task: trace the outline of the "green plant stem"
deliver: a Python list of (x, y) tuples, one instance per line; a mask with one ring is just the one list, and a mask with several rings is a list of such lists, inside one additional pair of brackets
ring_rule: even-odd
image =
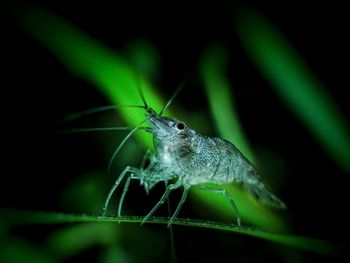
[[(175, 219), (173, 225), (203, 228), (237, 233), (255, 237), (270, 241), (297, 249), (307, 251), (323, 254), (335, 254), (337, 250), (335, 246), (327, 241), (294, 235), (288, 235), (263, 231), (253, 227), (243, 226), (239, 227), (234, 224), (228, 224), (212, 221), (189, 219)], [(104, 217), (89, 215), (76, 215), (50, 212), (30, 211), (10, 210), (0, 212), (2, 224), (12, 227), (18, 225), (29, 225), (52, 224), (75, 223), (98, 222), (136, 223), (142, 223), (143, 217), (136, 216), (108, 217)], [(147, 223), (168, 225), (169, 218), (159, 217), (153, 217)]]

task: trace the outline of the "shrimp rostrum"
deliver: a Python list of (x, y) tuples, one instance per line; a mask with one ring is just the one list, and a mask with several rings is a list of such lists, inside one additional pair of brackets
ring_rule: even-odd
[[(154, 153), (147, 152), (141, 164), (140, 168), (128, 167), (120, 174), (108, 195), (103, 209), (105, 215), (107, 210), (108, 204), (114, 192), (120, 184), (122, 180), (126, 177), (126, 181), (124, 187), (119, 203), (118, 210), (118, 216), (121, 216), (122, 205), (130, 183), (131, 179), (138, 179), (147, 192), (153, 188), (157, 183), (170, 181), (174, 183), (168, 184), (164, 193), (158, 202), (148, 214), (144, 218), (142, 223), (147, 222), (156, 211), (167, 199), (172, 190), (182, 188), (183, 192), (180, 200), (175, 211), (169, 221), (168, 226), (174, 221), (186, 199), (189, 191), (193, 186), (203, 190), (210, 191), (224, 195), (230, 203), (237, 219), (237, 225), (241, 225), (240, 217), (233, 198), (228, 191), (218, 188), (214, 188), (202, 185), (205, 183), (212, 183), (216, 185), (235, 183), (240, 183), (254, 196), (259, 203), (277, 208), (285, 208), (284, 203), (269, 191), (265, 185), (261, 182), (259, 174), (257, 170), (232, 143), (220, 138), (203, 136), (188, 126), (183, 122), (178, 120), (162, 116), (162, 114), (169, 105), (171, 101), (164, 107), (162, 111), (158, 114), (148, 106), (143, 98), (145, 106), (146, 119), (150, 126), (145, 129), (153, 134)], [(149, 160), (149, 165), (144, 169), (145, 160)]]

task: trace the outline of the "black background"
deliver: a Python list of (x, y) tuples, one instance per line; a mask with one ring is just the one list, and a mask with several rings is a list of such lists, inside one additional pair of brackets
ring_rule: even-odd
[[(283, 170), (287, 177), (282, 184), (281, 197), (288, 204), (293, 228), (295, 233), (332, 241), (343, 246), (342, 235), (347, 222), (348, 192), (347, 180), (349, 175), (340, 169), (323, 151), (311, 136), (281, 102), (245, 54), (234, 30), (233, 17), (242, 6), (251, 6), (267, 16), (287, 37), (327, 88), (349, 121), (348, 70), (348, 43), (346, 39), (348, 18), (344, 7), (335, 3), (300, 3), (292, 1), (271, 2), (250, 1), (244, 3), (225, 1), (197, 4), (185, 2), (153, 3), (148, 2), (112, 3), (93, 2), (89, 3), (65, 1), (34, 1), (39, 5), (70, 21), (82, 30), (113, 49), (122, 50), (131, 38), (144, 38), (149, 40), (159, 49), (161, 56), (161, 72), (156, 84), (169, 96), (190, 70), (196, 74), (200, 54), (210, 43), (223, 43), (230, 51), (230, 79), (237, 88), (234, 92), (239, 114), (248, 137), (255, 148), (268, 148), (283, 160)], [(5, 28), (2, 32), (2, 70), (1, 95), (2, 117), (2, 164), (1, 202), (7, 207), (53, 211), (60, 210), (60, 190), (79, 172), (106, 165), (106, 160), (96, 154), (86, 154), (97, 149), (97, 145), (75, 142), (79, 151), (71, 149), (71, 139), (63, 139), (50, 136), (57, 121), (66, 114), (94, 106), (108, 104), (107, 100), (88, 83), (69, 74), (55, 57), (39, 43), (19, 28), (12, 18), (13, 12), (23, 7), (22, 3), (6, 3), (4, 10)], [(179, 96), (176, 105), (187, 111), (200, 109), (208, 112), (206, 101), (200, 87), (201, 83), (195, 78), (185, 89), (185, 94)], [(186, 255), (186, 248), (182, 249), (180, 256)]]

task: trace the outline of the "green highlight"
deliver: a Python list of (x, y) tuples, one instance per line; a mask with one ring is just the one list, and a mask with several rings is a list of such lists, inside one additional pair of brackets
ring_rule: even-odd
[[(88, 36), (72, 25), (65, 21), (48, 12), (38, 8), (30, 8), (19, 14), (18, 20), (23, 28), (29, 32), (53, 53), (71, 73), (88, 81), (94, 85), (111, 100), (112, 103), (118, 105), (143, 105), (137, 88), (140, 84), (144, 93), (148, 103), (157, 111), (161, 109), (163, 105), (161, 97), (150, 84), (131, 68), (129, 64), (119, 55), (112, 50)], [(125, 108), (118, 108), (123, 117), (130, 125), (135, 126), (145, 119), (145, 115), (143, 110), (132, 110)], [(148, 147), (152, 147), (152, 142), (150, 136), (141, 136), (139, 137)]]
[[(250, 227), (241, 227), (231, 224), (224, 224), (216, 222), (188, 219), (175, 219), (173, 225), (187, 226), (194, 227), (214, 229), (247, 235), (259, 238), (298, 249), (323, 254), (334, 254), (337, 252), (337, 248), (329, 242), (316, 239), (293, 235), (287, 235), (279, 234), (263, 231)], [(98, 217), (86, 215), (72, 215), (68, 214), (44, 212), (26, 211), (11, 210), (9, 211), (2, 211), (1, 216), (2, 220), (10, 221), (14, 225), (18, 225), (39, 224), (37, 225), (50, 224), (77, 223), (106, 222), (131, 223), (141, 223), (144, 217), (127, 217), (125, 216), (116, 218), (108, 217)], [(148, 223), (161, 224), (168, 224), (169, 218), (152, 217)], [(73, 229), (68, 231), (64, 231), (64, 235), (59, 235), (57, 239), (70, 239), (72, 234), (77, 230)], [(96, 231), (96, 229), (110, 229), (106, 226), (96, 224), (92, 231)], [(111, 237), (110, 233), (106, 236)], [(56, 244), (57, 238), (54, 239)], [(84, 226), (80, 226), (81, 228), (85, 228)]]
[(1, 242), (0, 249), (0, 262), (5, 262), (9, 263), (14, 262), (39, 263), (54, 263), (58, 262), (52, 255), (45, 251), (40, 247), (23, 239), (15, 237), (8, 237), (5, 242)]
[[(223, 138), (233, 142), (242, 153), (253, 163), (255, 163), (253, 154), (242, 128), (240, 124), (239, 118), (235, 110), (235, 106), (227, 73), (228, 55), (226, 50), (220, 45), (213, 45), (206, 50), (202, 56), (200, 66), (200, 71), (203, 82), (214, 120), (220, 134)], [(233, 197), (243, 218), (243, 222), (247, 220), (266, 229), (277, 231), (281, 231), (285, 226), (281, 219), (262, 206), (258, 205), (246, 192), (236, 185), (219, 186), (228, 190)], [(228, 202), (223, 203), (223, 198), (212, 193), (210, 194), (200, 194), (202, 200), (213, 208), (218, 210), (226, 216), (232, 216), (232, 210)], [(201, 190), (194, 189), (199, 195)], [(221, 201), (222, 205), (218, 206)]]
[(235, 105), (231, 88), (227, 74), (228, 54), (224, 47), (219, 45), (208, 47), (202, 56), (200, 67), (200, 71), (204, 84), (205, 89), (212, 113), (216, 126), (222, 138), (226, 139), (234, 143), (239, 150), (253, 163), (255, 163), (253, 153), (249, 145), (248, 141), (240, 124), (239, 118), (235, 110)]
[(245, 10), (237, 17), (236, 24), (239, 35), (245, 49), (256, 66), (267, 79), (270, 82), (271, 86), (286, 104), (289, 108), (302, 122), (309, 131), (315, 138), (329, 156), (335, 160), (339, 166), (350, 172), (350, 133), (345, 119), (335, 103), (327, 92), (326, 89), (307, 66), (301, 57), (278, 30), (262, 16), (251, 10)]
[[(220, 185), (219, 187), (228, 191), (233, 198), (237, 206), (240, 215), (242, 219), (242, 223), (243, 225), (249, 222), (264, 229), (264, 230), (276, 232), (282, 232), (288, 230), (288, 228), (284, 221), (265, 207), (258, 204), (256, 202), (244, 189), (238, 186), (231, 184), (232, 185)], [(232, 222), (236, 222), (234, 212), (228, 200), (223, 196), (218, 194), (205, 191), (193, 187), (190, 193), (194, 193), (196, 198), (200, 199), (200, 201), (206, 204), (211, 210), (215, 211), (223, 218), (227, 221), (227, 218), (231, 218)], [(211, 184), (205, 184), (212, 187), (216, 186)]]
[(160, 56), (155, 46), (150, 42), (144, 39), (134, 39), (127, 44), (126, 48), (128, 55), (129, 60), (133, 66), (140, 74), (151, 80), (158, 76), (160, 72)]
[(61, 228), (52, 233), (48, 238), (46, 242), (47, 247), (57, 255), (58, 255), (62, 258), (68, 258), (78, 254), (98, 244), (103, 245), (107, 245), (112, 243), (117, 246), (117, 241), (120, 235), (117, 227), (113, 224), (101, 224), (94, 222), (89, 223), (76, 225), (71, 225), (68, 227)]

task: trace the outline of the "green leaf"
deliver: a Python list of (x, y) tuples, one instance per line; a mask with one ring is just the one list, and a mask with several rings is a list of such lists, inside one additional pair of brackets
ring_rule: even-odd
[[(149, 105), (156, 110), (160, 111), (164, 104), (161, 97), (149, 83), (133, 70), (124, 58), (106, 46), (92, 38), (62, 19), (42, 9), (32, 7), (17, 13), (18, 21), (25, 30), (30, 33), (54, 54), (72, 74), (82, 78), (96, 86), (114, 105), (143, 105), (138, 90), (138, 86), (141, 86)], [(141, 110), (120, 109), (121, 116), (131, 125), (134, 126), (140, 123), (144, 118), (144, 112)], [(152, 144), (150, 136), (138, 136), (138, 138), (150, 148)]]
[(327, 91), (326, 87), (320, 82), (290, 43), (285, 38), (270, 22), (261, 15), (254, 11), (249, 9), (243, 11), (237, 18), (236, 23), (237, 29), (242, 43), (248, 54), (253, 62), (270, 83), (275, 92), (279, 95), (286, 105), (304, 125), (329, 156), (335, 160), (339, 166), (350, 172), (350, 137), (349, 126), (335, 102)]
[(97, 244), (101, 244), (106, 245), (113, 243), (117, 240), (118, 236), (118, 231), (113, 225), (109, 224), (88, 223), (86, 224), (75, 225), (68, 227), (59, 229), (50, 235), (47, 241), (47, 247), (57, 255), (61, 258), (68, 258), (80, 253), (85, 250)]
[(227, 75), (228, 51), (221, 45), (217, 44), (208, 47), (202, 55), (200, 66), (200, 71), (206, 93), (215, 123), (216, 126), (220, 134), (223, 138), (233, 142), (242, 153), (253, 163), (255, 163), (255, 158), (244, 132), (240, 124), (240, 121), (235, 109), (235, 104), (233, 98), (232, 89)]
[[(216, 126), (221, 136), (235, 144), (238, 149), (253, 163), (255, 163), (255, 159), (251, 148), (240, 124), (239, 118), (236, 112), (230, 85), (229, 80), (226, 74), (228, 61), (228, 53), (222, 45), (213, 45), (208, 47), (202, 56), (200, 67), (200, 71), (204, 84), (205, 89)], [(230, 192), (238, 206), (239, 210), (243, 217), (249, 221), (266, 229), (277, 231), (287, 228), (283, 221), (269, 210), (264, 207), (257, 205), (255, 201), (250, 197), (248, 193), (237, 186), (233, 185), (228, 185), (223, 187)], [(213, 208), (221, 208), (224, 206), (216, 206), (221, 198), (214, 195), (201, 196), (204, 201)], [(228, 216), (231, 211), (228, 202), (221, 212)]]
[[(266, 240), (298, 249), (313, 252), (324, 254), (335, 254), (337, 250), (335, 246), (326, 241), (293, 235), (285, 235), (262, 231), (256, 228), (233, 225), (209, 221), (188, 219), (175, 219), (173, 225), (185, 226), (202, 228), (206, 228), (241, 234), (259, 238)], [(9, 221), (13, 225), (21, 225), (36, 224), (40, 225), (45, 224), (80, 223), (97, 222), (139, 223), (141, 223), (144, 217), (131, 217), (125, 216), (117, 218), (109, 217), (100, 217), (85, 215), (73, 215), (60, 213), (38, 212), (30, 211), (8, 210), (0, 212), (2, 220)], [(152, 217), (149, 222), (144, 225), (145, 227), (148, 223), (155, 224), (168, 224), (169, 218)]]
[(40, 247), (28, 241), (19, 238), (10, 237), (5, 239), (3, 244), (0, 238), (0, 262), (13, 263), (21, 262), (34, 263), (54, 263), (59, 261), (55, 259), (44, 250)]
[(127, 55), (128, 53), (128, 59), (136, 70), (139, 73), (151, 80), (158, 76), (160, 72), (160, 55), (157, 50), (155, 46), (149, 41), (145, 39), (135, 39), (131, 41), (126, 45)]

